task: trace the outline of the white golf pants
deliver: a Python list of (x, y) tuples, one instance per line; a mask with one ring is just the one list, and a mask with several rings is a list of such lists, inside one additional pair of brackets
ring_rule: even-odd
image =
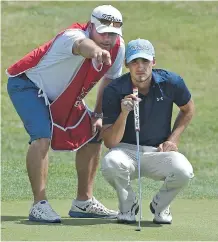
[[(141, 177), (146, 177), (155, 180), (163, 180), (164, 182), (158, 193), (154, 197), (155, 202), (157, 202), (156, 212), (160, 212), (169, 206), (172, 201), (181, 190), (183, 188), (188, 184), (189, 180), (194, 177), (192, 166), (185, 156), (178, 152), (170, 151), (172, 152), (157, 152), (157, 148), (149, 146), (140, 146)], [(137, 147), (134, 145), (124, 143), (120, 143), (119, 145), (109, 150), (104, 157), (102, 161), (102, 168), (101, 166), (102, 173), (105, 178), (114, 188), (117, 192), (119, 203), (119, 208), (121, 212), (128, 212), (135, 198), (135, 194), (132, 189), (131, 184), (131, 180), (138, 178), (138, 168), (136, 153)]]

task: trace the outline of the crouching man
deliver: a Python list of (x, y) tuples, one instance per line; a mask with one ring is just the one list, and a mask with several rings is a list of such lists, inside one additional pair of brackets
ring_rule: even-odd
[[(134, 125), (133, 101), (137, 99), (133, 94), (133, 87), (137, 87), (139, 92), (140, 133), (139, 137), (141, 166), (141, 176), (150, 178), (154, 180), (163, 181), (163, 184), (159, 191), (153, 198), (150, 204), (150, 209), (154, 216), (153, 222), (160, 224), (172, 224), (172, 216), (170, 212), (170, 204), (177, 195), (188, 183), (194, 176), (192, 166), (185, 156), (178, 152), (178, 148), (179, 138), (193, 117), (194, 109), (194, 105), (189, 91), (182, 78), (177, 74), (161, 69), (153, 69), (155, 62), (155, 53), (153, 45), (147, 40), (137, 39), (129, 42), (126, 49), (125, 62), (129, 72), (115, 80), (105, 88), (103, 98), (103, 112), (104, 116), (102, 134), (105, 146), (109, 148), (109, 150), (104, 157), (102, 163), (102, 172), (104, 177), (116, 191), (119, 199), (119, 207), (118, 222), (123, 223), (136, 223), (136, 215), (139, 209), (137, 198), (131, 186), (131, 181), (138, 178), (138, 170), (136, 158), (136, 137)], [(172, 112), (174, 103), (178, 106), (179, 112), (172, 130), (171, 129)]]

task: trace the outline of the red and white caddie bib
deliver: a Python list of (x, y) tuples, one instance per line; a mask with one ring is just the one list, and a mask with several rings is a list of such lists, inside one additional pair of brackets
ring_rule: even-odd
[[(76, 151), (91, 140), (96, 134), (92, 136), (90, 113), (83, 100), (83, 99), (92, 88), (104, 75), (111, 66), (104, 65), (100, 71), (97, 71), (93, 66), (91, 59), (85, 59), (78, 71), (74, 76), (67, 87), (58, 98), (51, 103), (48, 103), (50, 111), (52, 126), (51, 148), (54, 150), (63, 150)], [(38, 48), (35, 49), (7, 69), (8, 76), (14, 77), (26, 72), (39, 64), (43, 57), (50, 49), (55, 40), (62, 34), (65, 32), (63, 31), (54, 38)], [(110, 52), (112, 63), (113, 64), (117, 56), (120, 45), (120, 37), (118, 37), (115, 45)], [(80, 29), (86, 31), (88, 24), (79, 24), (77, 23), (72, 25), (68, 29)], [(46, 100), (46, 93), (42, 93)]]

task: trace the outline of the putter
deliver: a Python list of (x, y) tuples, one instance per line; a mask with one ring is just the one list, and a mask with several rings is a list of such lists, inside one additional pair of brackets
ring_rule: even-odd
[[(137, 148), (136, 156), (138, 165), (138, 183), (139, 191), (138, 189), (139, 197), (139, 213), (138, 226), (136, 230), (137, 231), (141, 231), (141, 219), (142, 215), (141, 210), (142, 194), (141, 187), (141, 182), (140, 165), (140, 159), (139, 142), (139, 137), (140, 127), (139, 110), (139, 101), (134, 101), (134, 116), (135, 130), (136, 134)], [(138, 88), (133, 88), (133, 93), (138, 99)]]

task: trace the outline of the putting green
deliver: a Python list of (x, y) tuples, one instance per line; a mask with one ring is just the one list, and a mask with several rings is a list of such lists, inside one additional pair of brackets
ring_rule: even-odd
[[(33, 241), (79, 241), (83, 240), (96, 241), (103, 240), (112, 241), (126, 240), (130, 241), (137, 240), (172, 240), (189, 241), (193, 240), (197, 241), (201, 240), (212, 241), (210, 240), (216, 241), (218, 238), (218, 232), (217, 228), (218, 222), (218, 200), (189, 200), (179, 199), (174, 202), (171, 209), (173, 216), (173, 224), (161, 226), (152, 223), (152, 216), (148, 208), (149, 201), (143, 201), (143, 206), (142, 211), (143, 215), (141, 232), (135, 232), (136, 225), (123, 225), (117, 224), (115, 220), (97, 219), (73, 219), (68, 217), (67, 214), (72, 200), (51, 200), (50, 202), (55, 210), (62, 216), (62, 224), (41, 224), (27, 221), (27, 217), (30, 205), (29, 201), (2, 202), (2, 240), (7, 241), (18, 240)], [(116, 204), (114, 200), (106, 200), (102, 202), (109, 207), (114, 209), (116, 208)]]

